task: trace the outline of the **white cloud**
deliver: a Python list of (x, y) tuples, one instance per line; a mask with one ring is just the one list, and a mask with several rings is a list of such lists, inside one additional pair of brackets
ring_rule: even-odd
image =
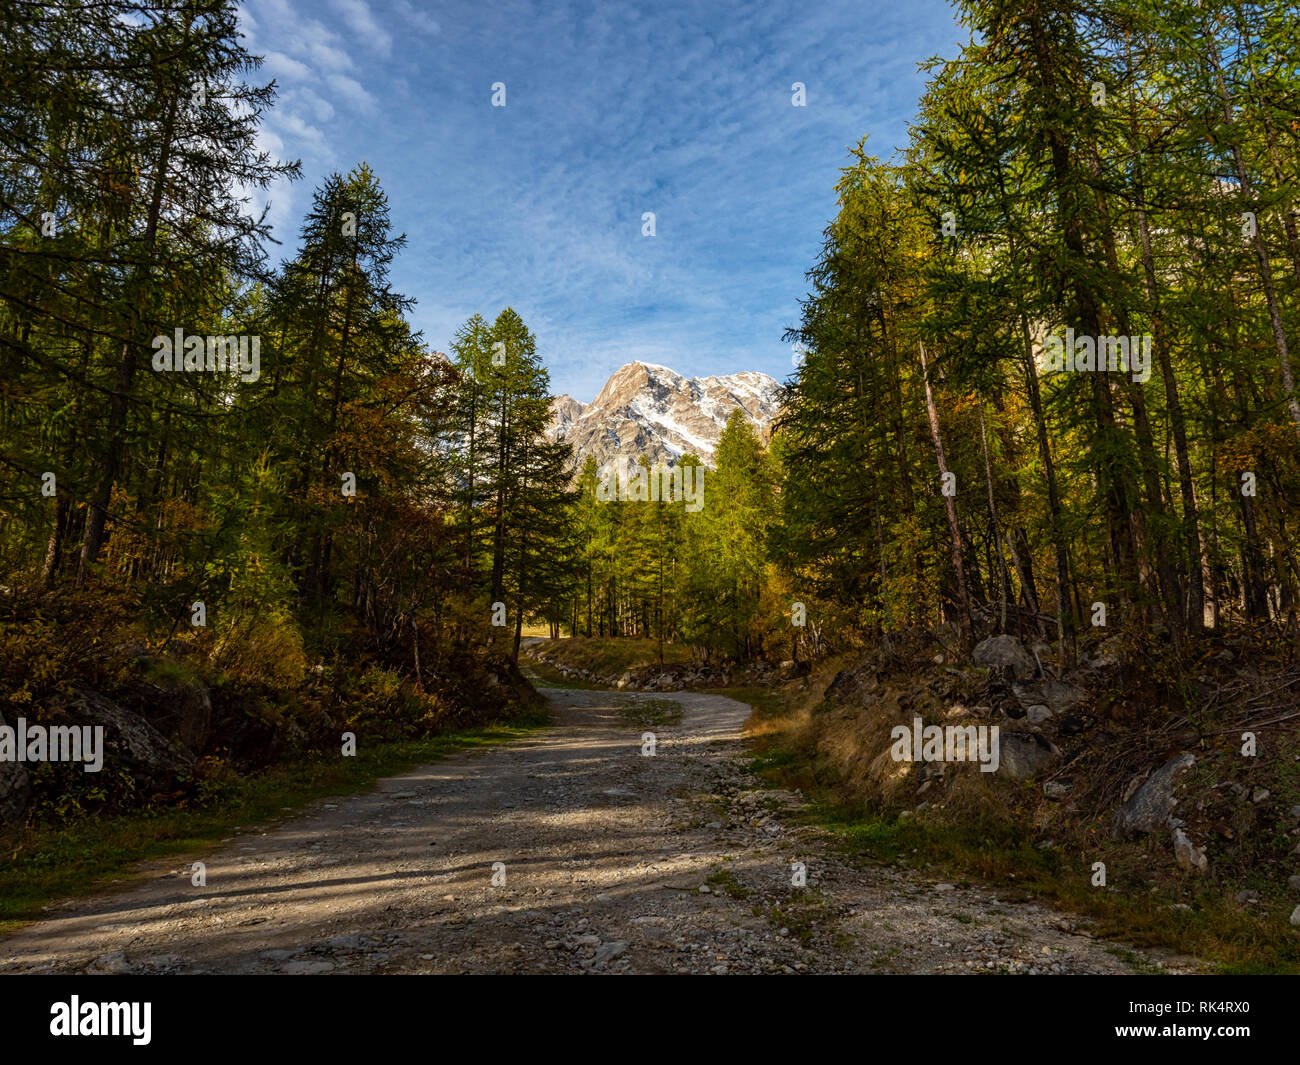
[(441, 32), (440, 24), (430, 15), (426, 12), (417, 10), (408, 0), (394, 0), (393, 10), (407, 25), (411, 29), (418, 33), (426, 35), (433, 35)]
[(268, 51), (264, 57), (264, 69), (279, 80), (282, 85), (289, 79), (304, 81), (311, 79), (314, 75), (310, 67), (303, 63), (281, 52), (275, 51)]
[(372, 50), (382, 55), (390, 54), (393, 42), (392, 36), (378, 24), (373, 13), (363, 0), (334, 0), (334, 5), (353, 32)]
[(335, 117), (336, 112), (334, 106), (310, 88), (302, 87), (293, 90), (292, 100), (295, 105), (300, 104), (310, 109), (317, 122), (328, 122)]
[(327, 84), (337, 96), (363, 110), (371, 110), (376, 107), (377, 101), (359, 82), (352, 78), (341, 74), (331, 74), (326, 79)]
[(302, 150), (319, 160), (326, 161), (332, 157), (333, 153), (326, 141), (325, 135), (320, 129), (301, 118), (298, 114), (286, 111), (279, 116), (277, 127), (282, 133), (288, 133), (297, 149)]

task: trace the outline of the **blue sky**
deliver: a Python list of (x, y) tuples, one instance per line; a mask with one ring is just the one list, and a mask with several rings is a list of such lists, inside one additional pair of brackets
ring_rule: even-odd
[[(489, 319), (511, 304), (535, 333), (555, 390), (588, 402), (617, 367), (636, 358), (695, 376), (756, 369), (784, 379), (793, 369), (783, 330), (798, 321), (798, 304), (835, 204), (833, 189), (852, 145), (865, 135), (871, 152), (887, 158), (903, 143), (922, 85), (916, 64), (933, 55), (953, 56), (961, 34), (947, 0), (918, 0), (569, 2), (380, 0), (246, 0), (242, 23), (250, 50), (266, 58), (262, 74), (277, 79), (281, 95), (262, 132), (265, 146), (283, 158), (302, 159), (304, 179), (269, 192), (279, 257), (291, 251), (312, 189), (327, 174), (368, 160), (389, 195), (391, 220), (409, 241), (393, 268), (394, 288), (419, 300), (411, 317), (431, 347), (446, 351), (454, 329), (476, 310)], [(506, 85), (506, 107), (492, 107), (492, 83)], [(792, 106), (792, 83), (806, 84), (806, 107)], [(655, 213), (656, 236), (642, 236), (642, 213)]]

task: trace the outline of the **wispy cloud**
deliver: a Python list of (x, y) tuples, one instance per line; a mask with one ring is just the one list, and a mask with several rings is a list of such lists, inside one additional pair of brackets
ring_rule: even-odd
[[(284, 90), (268, 126), (290, 156), (303, 156), (306, 185), (367, 159), (389, 193), (393, 222), (410, 240), (392, 273), (396, 286), (420, 300), (413, 316), (432, 346), (445, 349), (455, 327), (475, 310), (489, 316), (513, 304), (537, 334), (557, 389), (588, 400), (617, 366), (638, 357), (696, 375), (756, 368), (783, 377), (792, 367), (781, 333), (798, 320), (798, 303), (836, 201), (833, 189), (851, 146), (865, 134), (882, 157), (903, 144), (922, 84), (916, 64), (934, 54), (953, 54), (960, 34), (947, 3), (834, 0), (811, 6), (791, 0), (638, 0), (625, 4), (455, 0), (435, 5), (426, 0), (254, 0), (249, 37)], [(507, 107), (491, 107), (491, 85), (507, 85)], [(656, 236), (642, 237), (642, 213), (656, 214)], [(806, 86), (806, 107), (792, 106), (793, 82)]]
[(370, 7), (362, 0), (333, 0), (334, 6), (352, 32), (352, 39), (359, 40), (363, 47), (386, 56), (391, 52), (393, 44), (393, 36), (380, 25)]

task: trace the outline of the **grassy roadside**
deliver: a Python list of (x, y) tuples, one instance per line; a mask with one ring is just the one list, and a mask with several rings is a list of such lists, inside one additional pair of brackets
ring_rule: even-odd
[(242, 827), (262, 826), (288, 818), (313, 800), (364, 791), (377, 780), (459, 752), (504, 743), (528, 735), (547, 724), (546, 713), (538, 710), (498, 723), (422, 739), (360, 748), (355, 757), (323, 759), (271, 769), (255, 777), (241, 779), (220, 798), (205, 808), (137, 814), (58, 827), (42, 826), (0, 838), (0, 934), (9, 933), (42, 916), (43, 907), (53, 901), (88, 894), (115, 881), (131, 879), (139, 862), (175, 855), (201, 856)]
[(751, 706), (752, 712), (747, 731), (751, 730), (755, 721), (770, 721), (778, 718), (786, 711), (786, 702), (781, 693), (770, 688), (748, 687), (720, 687), (707, 689), (709, 693), (721, 695)]
[[(621, 637), (609, 638), (576, 636), (547, 641), (541, 646), (547, 654), (558, 662), (571, 668), (588, 671), (599, 676), (610, 676), (634, 670), (658, 667), (660, 646), (656, 640)], [(664, 644), (664, 665), (671, 666), (690, 662), (693, 658), (690, 649), (682, 644)]]
[[(756, 756), (750, 765), (760, 778), (783, 788), (799, 788), (810, 801), (801, 819), (830, 833), (832, 844), (847, 860), (888, 864), (963, 884), (977, 879), (1015, 896), (1046, 901), (1061, 910), (1087, 916), (1095, 934), (1143, 947), (1165, 948), (1199, 957), (1222, 974), (1300, 974), (1300, 937), (1286, 925), (1242, 907), (1235, 900), (1236, 885), (1226, 886), (1169, 875), (1152, 886), (1150, 865), (1136, 847), (1093, 839), (1086, 855), (1067, 844), (1043, 846), (1026, 823), (991, 818), (957, 824), (930, 824), (913, 815), (845, 802), (834, 781), (820, 779), (813, 769), (811, 753), (798, 743), (789, 706), (794, 697), (768, 691), (756, 700), (744, 689), (721, 692), (755, 706), (746, 729)], [(1109, 888), (1097, 889), (1090, 881), (1092, 859), (1105, 861)], [(1111, 951), (1123, 958), (1123, 947)]]
[(613, 690), (607, 686), (576, 677), (569, 677), (562, 673), (553, 665), (530, 658), (525, 660), (521, 657), (521, 671), (538, 687), (544, 687), (583, 690)]

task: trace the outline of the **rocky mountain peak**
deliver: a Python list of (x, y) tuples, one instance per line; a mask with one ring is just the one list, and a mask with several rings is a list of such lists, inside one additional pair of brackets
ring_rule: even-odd
[(647, 454), (652, 461), (673, 463), (684, 454), (693, 454), (711, 467), (717, 442), (732, 410), (742, 409), (762, 439), (767, 440), (778, 408), (779, 382), (764, 374), (750, 371), (690, 379), (664, 366), (632, 361), (614, 372), (591, 403), (583, 405), (566, 394), (552, 398), (550, 432), (573, 443), (577, 467), (591, 454), (602, 464), (621, 454), (633, 459)]

